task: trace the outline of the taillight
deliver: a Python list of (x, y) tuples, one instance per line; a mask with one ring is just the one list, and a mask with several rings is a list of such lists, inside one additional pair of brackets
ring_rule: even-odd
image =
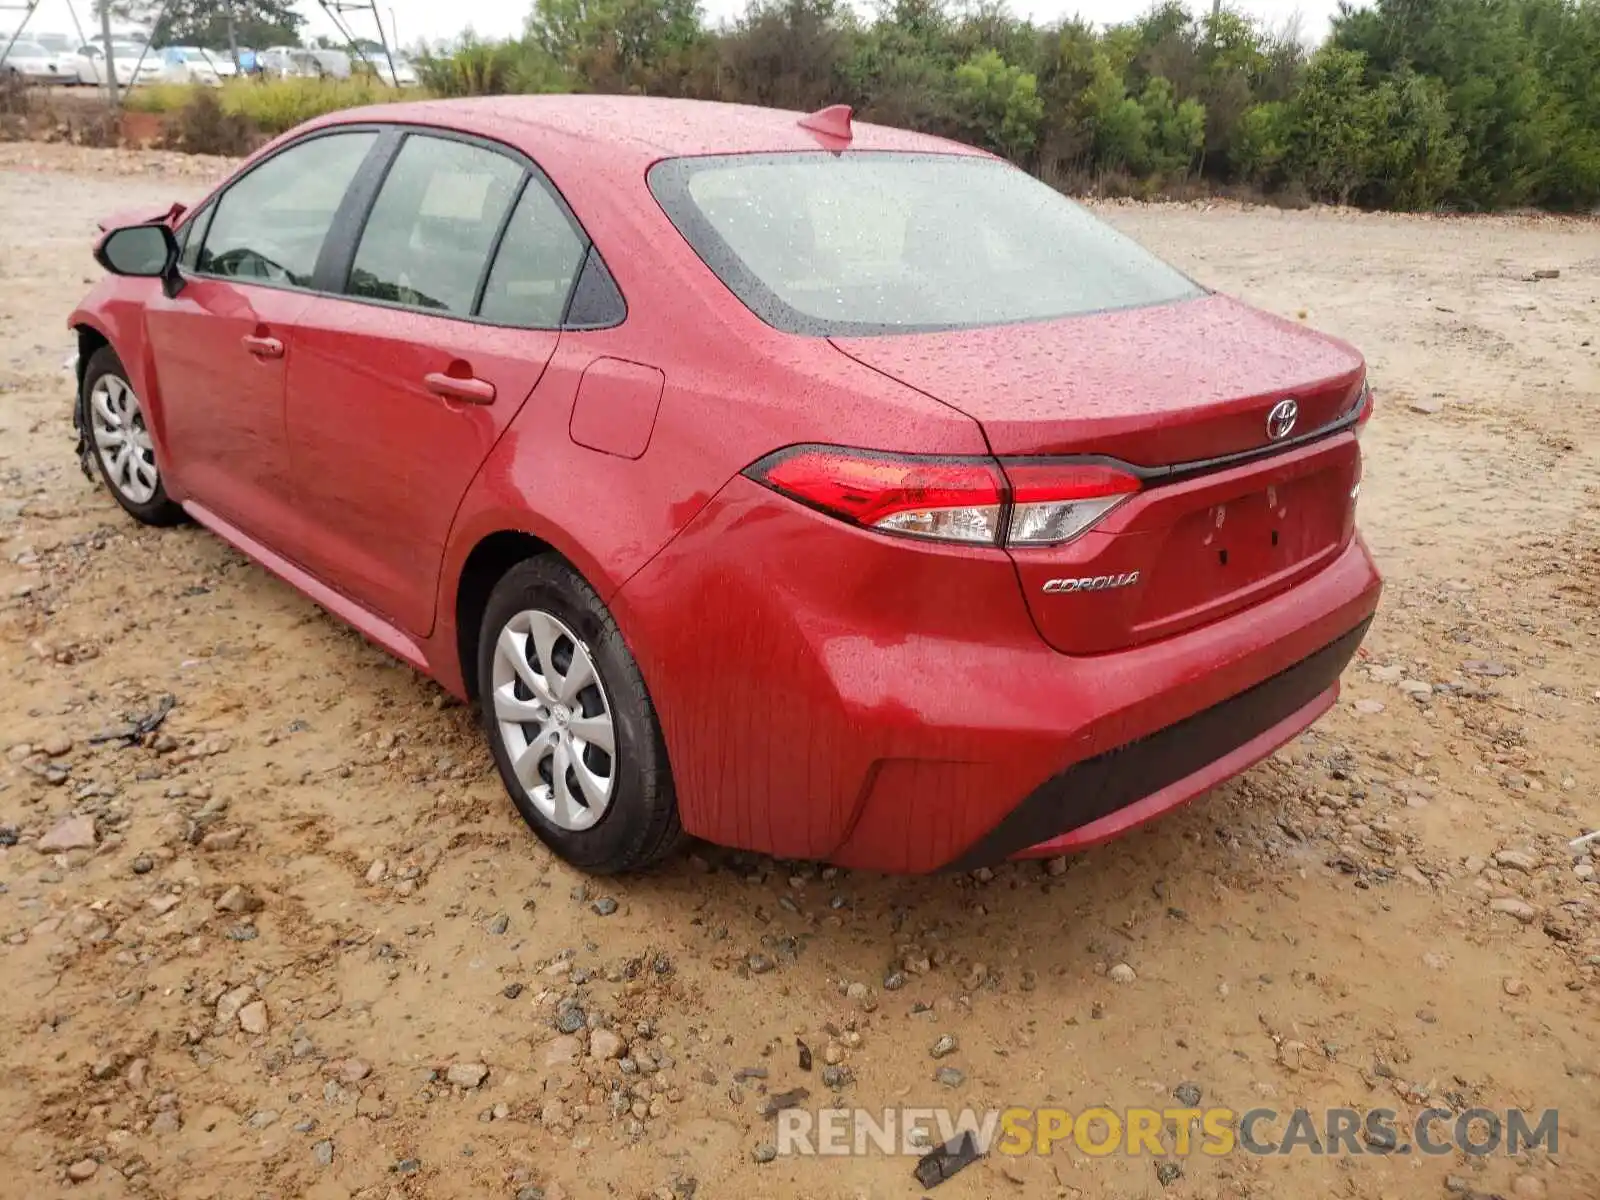
[(1084, 533), (1142, 485), (1136, 475), (1100, 464), (1030, 460), (1017, 461), (896, 455), (828, 446), (799, 446), (775, 453), (745, 471), (749, 477), (794, 500), (852, 524), (888, 533), (941, 541), (988, 545), (1037, 546), (1062, 544)]
[(993, 464), (984, 460), (932, 458), (878, 454), (825, 446), (802, 446), (774, 454), (746, 471), (752, 478), (804, 504), (857, 525), (905, 535), (949, 541), (996, 544), (1002, 503), (1002, 481)]
[(1014, 546), (1057, 545), (1071, 540), (1093, 526), (1142, 485), (1136, 475), (1099, 463), (1005, 462), (1003, 467), (1011, 485), (1012, 506), (1006, 544)]
[(1355, 405), (1355, 420), (1353, 428), (1358, 439), (1373, 414), (1375, 404), (1373, 392), (1369, 382), (1364, 377)]

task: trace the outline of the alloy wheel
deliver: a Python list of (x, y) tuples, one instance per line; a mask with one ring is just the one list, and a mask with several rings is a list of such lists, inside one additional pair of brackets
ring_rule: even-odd
[(109, 482), (127, 501), (137, 505), (147, 505), (155, 496), (160, 483), (153, 446), (138, 399), (126, 381), (108, 373), (96, 381), (90, 393), (90, 411), (92, 435)]
[(530, 802), (548, 820), (563, 830), (580, 831), (592, 828), (608, 810), (616, 783), (615, 730), (612, 711), (590, 647), (560, 619), (540, 609), (516, 613), (501, 630), (494, 653), (491, 702), (498, 730), (517, 781)]

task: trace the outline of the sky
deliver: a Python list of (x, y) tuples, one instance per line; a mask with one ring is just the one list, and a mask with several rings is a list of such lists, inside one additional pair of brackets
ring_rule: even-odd
[[(410, 46), (420, 39), (435, 41), (451, 38), (469, 24), (480, 36), (495, 37), (520, 33), (533, 0), (378, 0), (387, 31), (398, 29), (400, 44)], [(1012, 11), (1043, 24), (1072, 14), (1100, 24), (1113, 24), (1135, 18), (1151, 7), (1151, 0), (1009, 0)], [(1276, 27), (1299, 14), (1304, 37), (1319, 41), (1326, 33), (1337, 0), (1228, 0), (1229, 6)], [(89, 30), (92, 0), (43, 0), (28, 26), (31, 31), (74, 32), (71, 10)], [(306, 36), (335, 35), (335, 26), (316, 0), (298, 0), (299, 9), (307, 16)], [(742, 14), (747, 0), (701, 0), (711, 24)], [(358, 37), (376, 34), (370, 15), (353, 12), (346, 17)], [(15, 13), (0, 11), (0, 29), (15, 24)], [(864, 11), (871, 12), (871, 2), (853, 0)], [(1206, 0), (1187, 0), (1191, 8)]]

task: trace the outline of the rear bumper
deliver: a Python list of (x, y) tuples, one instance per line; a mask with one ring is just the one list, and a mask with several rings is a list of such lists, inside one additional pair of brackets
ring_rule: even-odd
[(1317, 573), (1248, 608), (1185, 632), (1110, 653), (1082, 657), (1056, 652), (1041, 639), (1004, 552), (914, 543), (855, 530), (740, 479), (733, 480), (670, 545), (618, 591), (612, 607), (640, 665), (661, 721), (684, 827), (715, 843), (863, 869), (915, 873), (1089, 845), (1200, 793), (1265, 755), (1332, 705), (1337, 678), (1378, 605), (1382, 582), (1364, 544), (1356, 536)]
[(1325, 713), (1337, 700), (1339, 675), (1354, 655), (1370, 626), (1370, 619), (1310, 657), (1235, 696), (1146, 737), (1073, 765), (1035, 789), (983, 838), (949, 866), (953, 869), (973, 869), (1009, 858), (1047, 857), (1082, 849), (1110, 839), (1204, 793), (1263, 759)]

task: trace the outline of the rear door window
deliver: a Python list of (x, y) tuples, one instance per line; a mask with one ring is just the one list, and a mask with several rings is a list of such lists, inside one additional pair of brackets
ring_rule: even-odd
[(508, 226), (484, 291), (479, 316), (495, 323), (531, 328), (554, 328), (560, 325), (575, 280), (584, 261), (586, 240), (548, 190), (537, 180), (529, 181)]
[(522, 165), (505, 155), (467, 142), (414, 134), (406, 139), (389, 171), (364, 228), (346, 289), (350, 295), (448, 315), (468, 317), (474, 313), (491, 254), (526, 173)]
[(231, 186), (218, 201), (196, 266), (199, 273), (303, 289), (311, 288), (316, 265), (331, 225), (350, 185), (378, 136), (369, 130), (319, 136), (285, 150), (261, 164)]

